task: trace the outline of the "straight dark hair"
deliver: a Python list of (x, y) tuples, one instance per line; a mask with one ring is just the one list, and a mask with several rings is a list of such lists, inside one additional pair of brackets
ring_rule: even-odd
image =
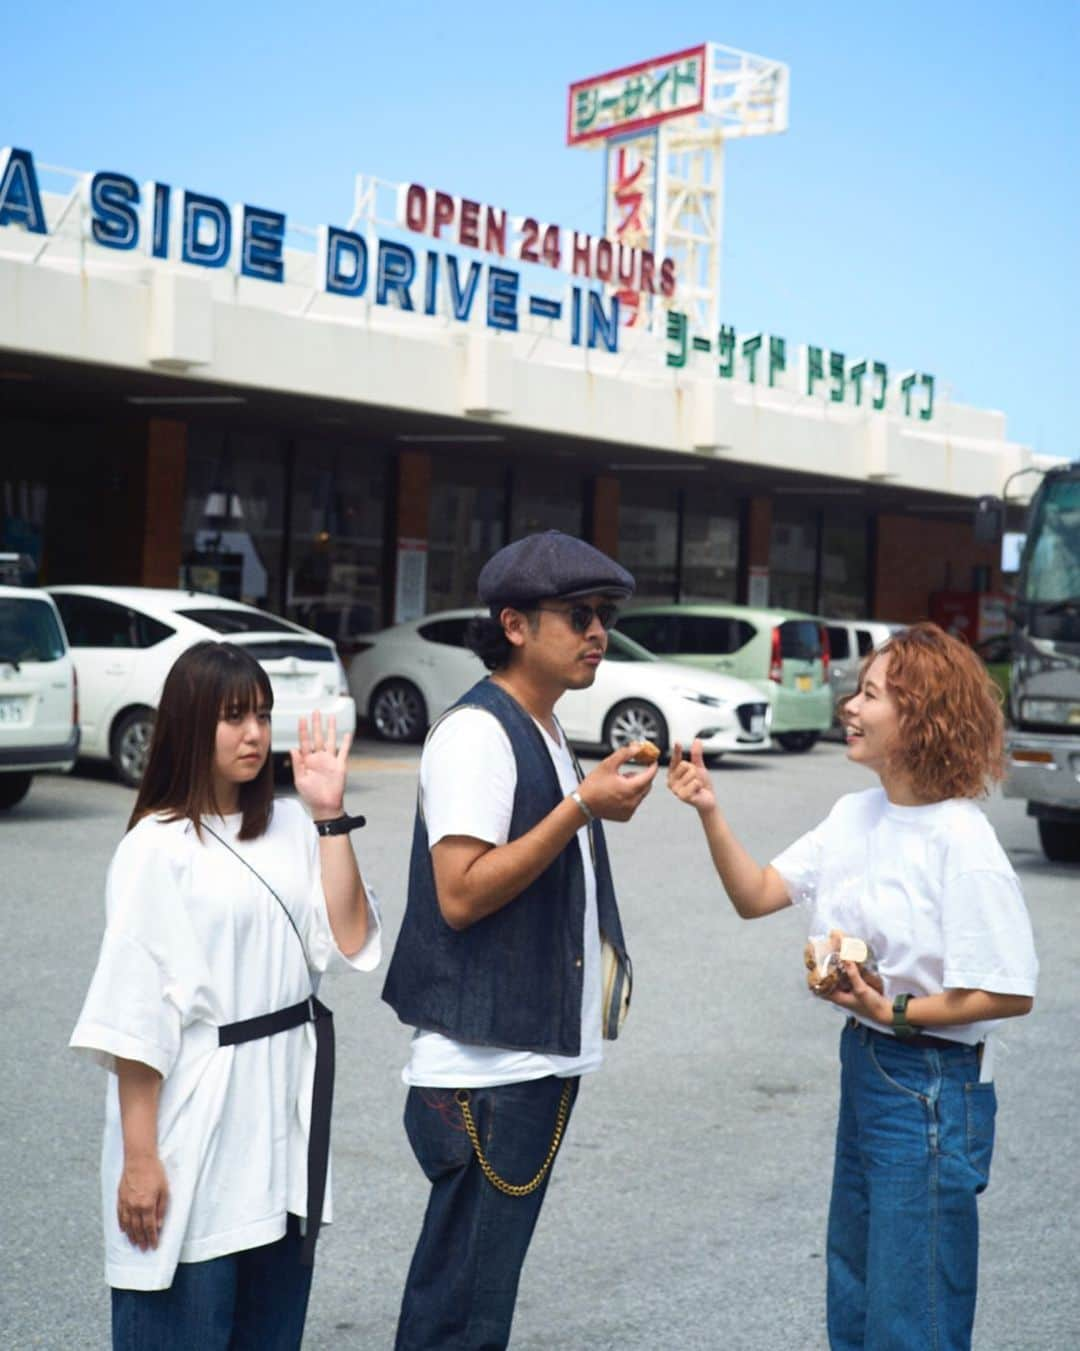
[[(212, 769), (218, 721), (226, 714), (273, 708), (273, 692), (266, 672), (242, 647), (226, 642), (202, 641), (180, 654), (166, 677), (157, 712), (148, 761), (127, 829), (131, 829), (146, 815), (162, 815), (166, 821), (191, 820), (201, 841), (201, 817), (220, 813), (214, 794)], [(239, 787), (239, 806), (243, 816), (239, 837), (243, 840), (259, 837), (267, 829), (273, 807), (273, 759), (269, 754), (257, 777)]]

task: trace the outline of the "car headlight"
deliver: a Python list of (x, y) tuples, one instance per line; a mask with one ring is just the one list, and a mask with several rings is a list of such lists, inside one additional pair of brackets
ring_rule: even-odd
[(699, 704), (716, 708), (728, 707), (728, 701), (715, 696), (708, 695), (688, 687), (674, 687), (672, 692), (680, 697)]
[(1021, 720), (1027, 722), (1059, 725), (1059, 726), (1080, 724), (1080, 703), (1070, 700), (1039, 698), (1026, 698), (1021, 701)]

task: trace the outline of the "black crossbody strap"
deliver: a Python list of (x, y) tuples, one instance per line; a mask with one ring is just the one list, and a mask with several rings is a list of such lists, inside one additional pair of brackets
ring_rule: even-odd
[(210, 827), (203, 822), (203, 828), (230, 852), (242, 865), (246, 867), (276, 900), (284, 913), (301, 947), (304, 957), (305, 964), (310, 970), (310, 963), (303, 939), (289, 909), (277, 893), (255, 868)]

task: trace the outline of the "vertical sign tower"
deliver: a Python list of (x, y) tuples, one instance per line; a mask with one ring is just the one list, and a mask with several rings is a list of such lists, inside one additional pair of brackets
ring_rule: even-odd
[[(787, 129), (789, 78), (787, 65), (711, 42), (574, 83), (568, 93), (567, 144), (605, 150), (605, 235), (615, 243), (651, 250), (657, 259), (672, 258), (676, 265), (680, 303), (697, 332), (715, 338), (719, 325), (724, 141), (734, 138), (778, 133)], [(650, 297), (623, 286), (617, 291), (628, 325), (648, 328), (654, 321)]]

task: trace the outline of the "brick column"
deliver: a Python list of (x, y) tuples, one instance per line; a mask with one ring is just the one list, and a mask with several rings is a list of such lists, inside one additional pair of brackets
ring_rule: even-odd
[(740, 604), (761, 604), (761, 597), (752, 594), (751, 579), (760, 587), (760, 579), (764, 573), (766, 586), (770, 559), (772, 518), (773, 508), (772, 499), (767, 497), (753, 497), (748, 501), (742, 522), (743, 538), (740, 542), (740, 555), (742, 564), (738, 581), (738, 593)]
[(999, 547), (996, 543), (980, 544), (975, 541), (972, 524), (896, 515), (883, 515), (876, 519), (877, 542), (873, 584), (873, 616), (895, 622), (915, 622), (928, 617), (930, 596), (937, 591), (972, 591), (974, 570), (978, 565), (990, 568), (990, 590), (1001, 592), (1003, 580), (999, 567)]
[(152, 418), (147, 425), (144, 456), (145, 482), (139, 579), (140, 585), (171, 588), (178, 586), (182, 547), (182, 528), (186, 473), (187, 424), (180, 421)]
[(592, 482), (590, 509), (587, 522), (590, 543), (612, 558), (618, 558), (620, 489), (619, 480), (609, 476), (596, 476)]
[[(430, 454), (422, 451), (400, 450), (397, 456), (393, 529), (387, 542), (389, 557), (386, 598), (387, 622), (396, 622), (399, 616), (399, 600), (406, 606), (405, 613), (414, 618), (427, 610), (426, 553), (429, 537), (432, 467)], [(415, 593), (419, 590), (424, 591), (421, 597)]]

